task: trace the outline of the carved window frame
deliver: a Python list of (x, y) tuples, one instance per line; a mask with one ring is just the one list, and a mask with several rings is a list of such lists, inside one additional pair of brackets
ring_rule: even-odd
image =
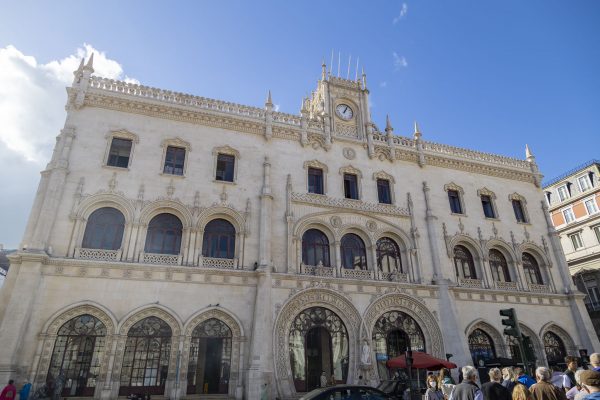
[[(139, 136), (125, 129), (118, 130), (114, 130), (105, 135), (107, 142), (102, 165), (103, 168), (113, 169), (120, 170), (129, 170), (132, 163), (133, 156), (135, 152), (135, 146), (139, 141)], [(108, 160), (110, 153), (112, 142), (114, 138), (120, 139), (131, 140), (132, 145), (131, 146), (128, 164), (127, 168), (121, 167), (108, 165)]]
[(308, 171), (309, 173), (309, 168), (321, 169), (323, 173), (323, 196), (327, 196), (327, 188), (328, 178), (327, 180), (328, 173), (328, 169), (327, 165), (315, 159), (316, 160), (311, 160), (303, 162), (303, 167), (305, 171), (305, 185), (307, 193), (316, 195), (320, 194), (309, 192), (309, 176)]
[(455, 191), (458, 193), (459, 201), (461, 208), (462, 213), (456, 213), (454, 212), (450, 209), (452, 215), (466, 216), (466, 209), (464, 199), (464, 189), (460, 186), (453, 182), (444, 185), (444, 191), (448, 194), (449, 190)]
[[(178, 137), (173, 138), (165, 139), (161, 142), (162, 151), (162, 157), (160, 167), (160, 175), (171, 177), (180, 178), (185, 178), (187, 174), (187, 167), (189, 163), (189, 154), (192, 150), (190, 143)], [(181, 175), (166, 173), (164, 172), (164, 168), (165, 164), (167, 151), (168, 147), (174, 147), (183, 148), (185, 151), (185, 156), (183, 170), (183, 174)]]
[[(241, 159), (240, 152), (236, 149), (228, 145), (220, 146), (212, 148), (213, 164), (212, 179), (214, 183), (223, 184), (236, 185), (238, 180), (238, 174), (239, 160)], [(233, 181), (216, 180), (218, 157), (220, 154), (225, 155), (229, 155), (234, 157), (234, 166)]]
[(491, 205), (494, 215), (494, 217), (487, 217), (485, 216), (485, 212), (483, 209), (483, 202), (482, 205), (482, 211), (484, 215), (484, 218), (490, 220), (499, 220), (499, 215), (498, 210), (496, 204), (496, 199), (497, 197), (495, 193), (485, 187), (483, 187), (477, 191), (477, 194), (481, 201), (482, 196), (488, 196), (490, 199)]
[[(342, 197), (348, 200), (361, 201), (363, 197), (362, 186), (362, 172), (358, 169), (352, 166), (353, 165), (349, 165), (343, 167), (339, 169), (339, 173), (342, 177), (341, 183)], [(348, 174), (355, 175), (357, 179), (357, 185), (358, 199), (351, 199), (345, 197), (344, 179), (344, 174)]]
[[(528, 211), (527, 206), (527, 202), (524, 196), (523, 196), (516, 192), (514, 192), (508, 196), (508, 199), (510, 203), (511, 208), (513, 208), (513, 213), (515, 217), (516, 222), (519, 224), (530, 225), (530, 221), (531, 221)], [(514, 201), (518, 201), (520, 202), (523, 213), (525, 220), (524, 222), (518, 221), (513, 206), (513, 199)]]
[[(396, 201), (394, 188), (395, 180), (393, 176), (389, 174), (382, 170), (373, 173), (373, 179), (375, 183), (378, 204), (379, 203), (378, 188), (377, 180), (379, 179), (388, 181), (389, 185), (391, 201), (390, 205), (395, 205)], [(380, 204), (385, 204), (384, 202)]]

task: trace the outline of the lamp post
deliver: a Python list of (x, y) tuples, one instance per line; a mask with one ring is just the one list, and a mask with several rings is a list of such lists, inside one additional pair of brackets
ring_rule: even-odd
[(408, 348), (406, 349), (405, 356), (406, 364), (408, 372), (409, 379), (408, 384), (409, 382), (410, 394), (410, 399), (413, 400), (417, 399), (414, 386), (413, 383), (412, 371), (413, 359), (413, 351)]

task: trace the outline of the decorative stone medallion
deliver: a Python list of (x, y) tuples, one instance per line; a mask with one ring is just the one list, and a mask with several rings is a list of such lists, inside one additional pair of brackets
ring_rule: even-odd
[(345, 158), (349, 160), (353, 160), (356, 156), (356, 151), (355, 153), (354, 149), (346, 147), (347, 148), (343, 148), (343, 154)]

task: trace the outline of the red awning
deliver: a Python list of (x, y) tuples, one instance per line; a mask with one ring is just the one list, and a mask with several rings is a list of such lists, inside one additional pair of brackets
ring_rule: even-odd
[[(413, 351), (413, 363), (412, 368), (420, 369), (437, 370), (444, 368), (452, 369), (457, 368), (457, 365), (451, 362), (444, 360), (436, 358), (426, 353), (415, 351)], [(407, 368), (405, 354), (388, 360), (386, 364), (388, 368)]]

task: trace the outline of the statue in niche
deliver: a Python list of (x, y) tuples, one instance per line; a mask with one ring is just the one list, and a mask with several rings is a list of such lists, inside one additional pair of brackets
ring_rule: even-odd
[(370, 347), (367, 340), (365, 339), (364, 338), (361, 353), (361, 363), (364, 365), (370, 365), (371, 363), (371, 352)]

